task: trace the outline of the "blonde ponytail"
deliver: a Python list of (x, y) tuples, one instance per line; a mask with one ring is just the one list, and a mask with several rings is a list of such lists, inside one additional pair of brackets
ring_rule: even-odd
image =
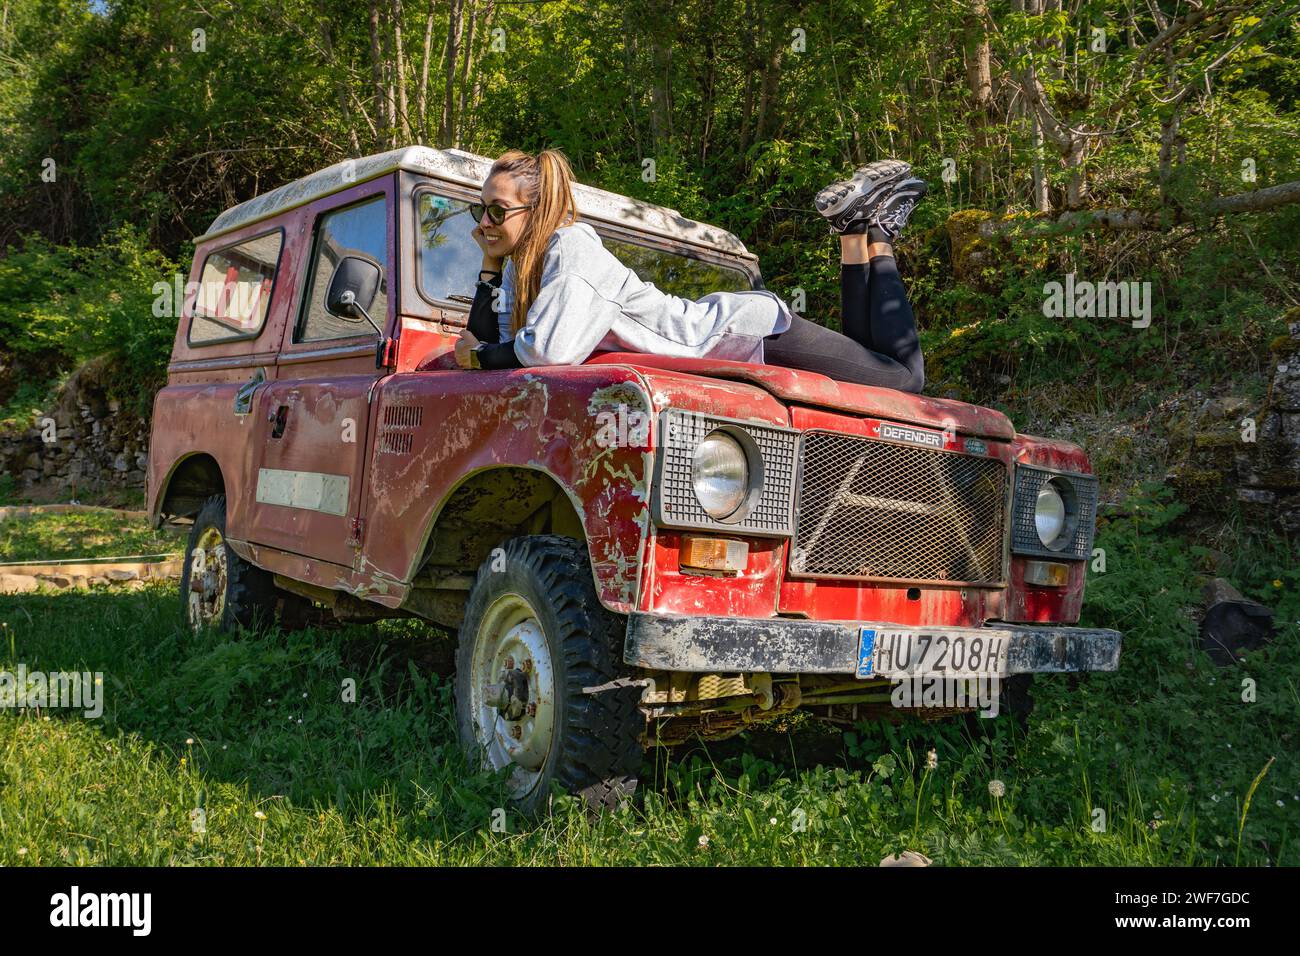
[(528, 312), (539, 293), (543, 260), (550, 238), (558, 228), (578, 222), (578, 214), (572, 190), (573, 176), (567, 159), (560, 150), (546, 149), (535, 155), (516, 150), (507, 151), (495, 161), (487, 176), (503, 173), (514, 178), (522, 199), (533, 207), (527, 227), (510, 255), (514, 265), (514, 297), (511, 316), (511, 328), (516, 334), (524, 326)]

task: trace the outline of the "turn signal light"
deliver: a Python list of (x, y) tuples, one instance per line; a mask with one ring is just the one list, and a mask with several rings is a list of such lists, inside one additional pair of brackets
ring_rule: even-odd
[(748, 542), (730, 539), (687, 535), (683, 537), (679, 563), (681, 568), (685, 568), (730, 573), (737, 573), (746, 570), (748, 558)]
[(1068, 584), (1069, 574), (1069, 566), (1058, 562), (1036, 561), (1027, 561), (1025, 567), (1025, 583), (1031, 585), (1060, 587)]

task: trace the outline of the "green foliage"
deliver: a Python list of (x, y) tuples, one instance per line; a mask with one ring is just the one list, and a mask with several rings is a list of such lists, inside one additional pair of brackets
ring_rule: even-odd
[[(387, 5), (374, 37), (361, 0), (329, 5), (257, 0), (196, 10), (178, 1), (118, 0), (97, 13), (74, 1), (13, 0), (0, 33), (0, 246), (26, 275), (16, 293), (28, 314), (48, 294), (42, 328), (30, 330), (30, 349), (50, 343), (55, 364), (67, 359), (68, 322), (86, 319), (57, 302), (77, 291), (91, 249), (130, 259), (146, 274), (150, 247), (185, 265), (185, 243), (225, 207), (342, 158), (416, 141), (492, 154), (511, 146), (564, 148), (584, 181), (665, 205), (733, 230), (762, 258), (768, 287), (790, 298), (802, 289), (808, 316), (838, 326), (837, 251), (809, 202), (819, 187), (866, 159), (904, 156), (932, 186), (899, 253), (917, 305), (935, 387), (990, 402), (996, 377), (1010, 374), (1022, 386), (1087, 378), (1107, 389), (1130, 375), (1191, 377), (1209, 366), (1229, 377), (1255, 368), (1280, 312), (1300, 295), (1295, 212), (1283, 210), (1142, 235), (1045, 232), (987, 240), (978, 267), (952, 261), (946, 234), (950, 215), (983, 210), (1000, 222), (1035, 208), (1033, 180), (1040, 169), (1052, 214), (1063, 210), (1076, 177), (1088, 187), (1083, 206), (1166, 211), (1296, 178), (1300, 165), (1300, 42), (1294, 21), (1234, 9), (1176, 37), (1170, 77), (1163, 46), (1145, 50), (1166, 22), (1189, 12), (1176, 3), (1119, 11), (1103, 0), (1031, 16), (997, 3), (982, 22), (966, 6), (871, 0), (817, 6), (760, 0), (635, 5), (617, 1), (464, 5), (462, 58), (449, 75), (440, 61), (451, 7), (403, 5), (406, 116), (392, 116), (397, 32)], [(1081, 278), (1150, 281), (1158, 309), (1145, 333), (1113, 319), (1049, 319), (1042, 314), (1043, 285), (1073, 270)], [(1047, 114), (1087, 134), (1087, 149), (1076, 168), (1051, 135), (1036, 143), (1023, 88), (1029, 65), (1043, 84)], [(168, 333), (101, 314), (86, 342), (106, 341), (155, 371)], [(968, 81), (973, 43), (988, 43), (994, 102), (981, 111)], [(140, 286), (86, 288), (111, 314), (114, 293), (138, 302)], [(1169, 85), (1198, 80), (1197, 69), (1214, 71), (1183, 98)], [(35, 229), (51, 244), (41, 249), (19, 238)], [(1094, 50), (1094, 28), (1106, 30), (1106, 51)], [(41, 178), (48, 159), (58, 168), (53, 183)], [(125, 326), (134, 340), (123, 346), (113, 332)], [(132, 224), (129, 250), (117, 229)], [(1164, 130), (1177, 133), (1162, 154)]]
[[(1286, 539), (1246, 537), (1231, 542), (1233, 579), (1277, 611), (1277, 641), (1230, 668), (1216, 668), (1198, 649), (1190, 616), (1204, 547), (1171, 531), (1182, 509), (1157, 487), (1147, 487), (1102, 525), (1097, 544), (1106, 551), (1106, 571), (1091, 574), (1084, 624), (1122, 628), (1126, 636), (1120, 670), (1112, 674), (1039, 676), (1027, 734), (1013, 720), (868, 723), (843, 736), (842, 755), (825, 757), (825, 731), (802, 725), (779, 747), (789, 757), (719, 756), (707, 747), (648, 754), (636, 800), (619, 812), (592, 821), (571, 798), (556, 795), (552, 814), (532, 823), (507, 812), (504, 832), (493, 831), (493, 808), (505, 806), (502, 780), (470, 771), (456, 746), (449, 686), (428, 672), (434, 643), (451, 638), (415, 621), (253, 636), (190, 635), (180, 627), (174, 584), (132, 593), (105, 591), (0, 598), (0, 668), (103, 671), (106, 691), (104, 717), (0, 713), (1, 863), (194, 864), (868, 865), (904, 849), (920, 850), (941, 865), (1228, 865), (1253, 865), (1300, 864), (1295, 822), (1300, 775), (1295, 736), (1300, 713), (1300, 577)], [(1270, 758), (1275, 761), (1255, 790), (1242, 826), (1246, 796)], [(1258, 682), (1255, 702), (1241, 699), (1245, 677)], [(205, 810), (205, 828), (196, 833), (190, 812)], [(343, 699), (346, 680), (356, 681), (355, 704)]]
[(147, 409), (153, 391), (160, 384), (177, 326), (174, 314), (154, 315), (159, 296), (157, 282), (170, 289), (178, 266), (149, 245), (143, 233), (126, 225), (111, 232), (94, 247), (55, 246), (34, 233), (0, 259), (0, 300), (8, 304), (0, 313), (0, 341), (18, 366), (29, 372), (8, 402), (12, 417), (23, 416), (47, 394), (53, 375), (97, 356), (117, 358), (120, 376), (111, 383), (115, 394)]

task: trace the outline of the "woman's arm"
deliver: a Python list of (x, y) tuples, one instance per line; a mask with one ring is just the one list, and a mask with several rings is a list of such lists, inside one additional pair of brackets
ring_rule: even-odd
[(529, 310), (526, 323), (513, 340), (514, 350), (519, 361), (526, 366), (565, 365), (582, 363), (609, 333), (617, 313), (610, 307), (588, 277), (599, 274), (600, 257), (607, 257), (622, 268), (615, 258), (597, 242), (591, 244), (589, 237), (575, 228), (558, 235), (545, 256), (539, 292)]
[(572, 272), (562, 273), (557, 270), (554, 275), (544, 278), (537, 297), (529, 311), (527, 323), (514, 338), (514, 352), (523, 365), (534, 366), (578, 364), (585, 360), (610, 331), (612, 318), (607, 310), (600, 308), (600, 297), (592, 285), (582, 275)]
[(467, 324), (468, 328), (480, 342), (491, 343), (500, 342), (498, 314), (493, 310), (493, 301), (502, 280), (501, 271), (480, 270), (474, 298), (470, 310)]
[(469, 362), (469, 349), (473, 349), (479, 368), (490, 369), (521, 367), (513, 348), (513, 341), (500, 342), (500, 319), (494, 305), (501, 295), (503, 279), (499, 259), (492, 260), (485, 254), (467, 324), (467, 329), (457, 346), (457, 362), (464, 367), (473, 367)]

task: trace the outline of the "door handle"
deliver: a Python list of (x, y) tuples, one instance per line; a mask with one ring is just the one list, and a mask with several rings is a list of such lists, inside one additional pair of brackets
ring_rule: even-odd
[(234, 399), (234, 413), (239, 416), (250, 414), (254, 392), (259, 386), (265, 383), (266, 377), (264, 368), (258, 368), (250, 380), (239, 388)]

